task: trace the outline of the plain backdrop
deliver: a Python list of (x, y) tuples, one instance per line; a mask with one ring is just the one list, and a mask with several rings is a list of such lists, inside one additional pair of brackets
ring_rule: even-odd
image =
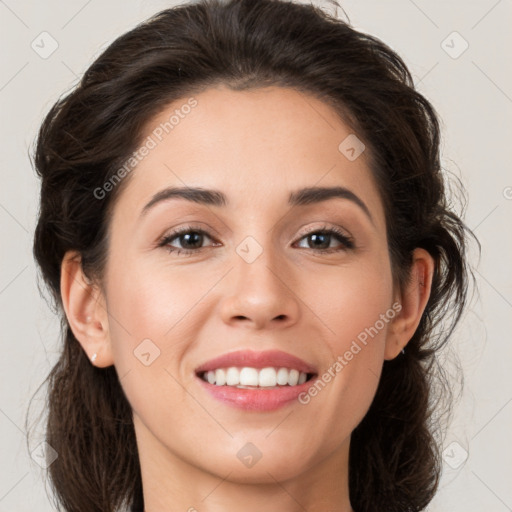
[[(482, 242), (482, 258), (472, 249), (471, 258), (479, 288), (451, 343), (464, 371), (465, 387), (444, 442), (443, 473), (440, 491), (429, 508), (429, 512), (504, 512), (512, 510), (512, 383), (511, 373), (512, 351), (512, 175), (511, 168), (512, 122), (512, 53), (512, 4), (510, 0), (448, 1), (403, 0), (381, 1), (350, 0), (340, 2), (354, 27), (381, 38), (402, 56), (412, 72), (419, 91), (431, 101), (441, 117), (443, 130), (443, 165), (463, 180), (469, 199), (465, 220)], [(0, 0), (0, 102), (1, 106), (0, 197), (1, 254), (0, 275), (0, 378), (0, 512), (45, 512), (54, 510), (45, 492), (44, 472), (38, 463), (37, 447), (44, 433), (27, 448), (24, 420), (29, 402), (59, 354), (58, 321), (38, 291), (36, 267), (32, 256), (32, 241), (37, 212), (39, 185), (27, 155), (43, 116), (60, 95), (74, 85), (90, 63), (109, 42), (155, 12), (176, 4), (170, 1), (74, 0)], [(34, 412), (40, 411), (45, 394), (40, 391), (33, 403)], [(315, 3), (333, 11), (327, 0)]]

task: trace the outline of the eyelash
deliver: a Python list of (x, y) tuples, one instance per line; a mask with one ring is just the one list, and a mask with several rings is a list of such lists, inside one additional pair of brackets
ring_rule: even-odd
[[(184, 234), (195, 233), (204, 235), (213, 240), (213, 238), (204, 230), (190, 226), (185, 226), (163, 237), (158, 243), (158, 247), (163, 247), (170, 253), (178, 255), (180, 254), (191, 255), (205, 248), (191, 249), (181, 249), (167, 245), (176, 238)], [(334, 235), (342, 245), (340, 248), (316, 249), (310, 249), (316, 252), (323, 253), (330, 253), (349, 250), (356, 248), (352, 238), (347, 236), (341, 231), (336, 228), (323, 227), (303, 234), (299, 240), (299, 241), (314, 234), (320, 234)]]

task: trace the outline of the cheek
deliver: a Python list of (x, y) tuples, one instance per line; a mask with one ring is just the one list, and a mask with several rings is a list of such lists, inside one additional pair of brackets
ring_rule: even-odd
[[(389, 325), (396, 313), (393, 307), (393, 293), (391, 273), (387, 264), (385, 260), (358, 268), (340, 269), (331, 277), (329, 287), (323, 282), (324, 293), (317, 293), (311, 303), (315, 305), (315, 312), (327, 327), (324, 331), (328, 334), (325, 340), (329, 353), (328, 361), (319, 377), (320, 382), (311, 389), (303, 402), (314, 401), (319, 408), (315, 413), (328, 415), (331, 421), (338, 423), (341, 417), (347, 418), (345, 426), (350, 431), (359, 423), (369, 407), (376, 391), (381, 372), (384, 356), (385, 343)], [(331, 408), (323, 408), (328, 403), (337, 405)]]
[[(112, 272), (109, 291), (110, 334), (116, 370), (119, 376), (121, 385), (134, 412), (141, 418), (153, 418), (160, 421), (162, 425), (169, 425), (172, 420), (172, 406), (181, 406), (183, 396), (175, 379), (181, 380), (177, 367), (191, 341), (191, 333), (184, 331), (186, 315), (201, 295), (191, 292), (184, 279), (174, 278), (169, 282), (162, 278), (162, 273), (150, 268), (134, 270), (127, 261), (119, 272)], [(157, 403), (167, 406), (154, 408)], [(189, 409), (186, 414), (194, 414)]]
[(333, 329), (336, 333), (334, 345), (337, 354), (341, 354), (350, 349), (352, 342), (358, 341), (365, 349), (365, 354), (371, 351), (379, 351), (379, 347), (383, 344), (390, 319), (390, 315), (393, 311), (391, 307), (391, 290), (377, 289), (369, 283), (359, 282), (353, 289), (347, 287), (342, 291), (337, 312), (332, 312)]
[[(337, 269), (329, 275), (327, 274), (320, 279), (308, 279), (308, 286), (309, 290), (304, 293), (308, 296), (308, 303), (312, 305), (318, 316), (323, 319), (330, 332), (330, 345), (333, 351), (337, 356), (349, 348), (352, 340), (358, 339), (363, 342), (369, 329), (373, 334), (372, 339), (381, 339), (385, 336), (386, 328), (389, 322), (389, 318), (393, 313), (392, 307), (393, 290), (391, 273), (386, 261), (373, 261), (367, 264)], [(382, 314), (387, 321), (383, 325)], [(377, 334), (373, 328), (377, 322)]]
[(176, 276), (170, 282), (166, 282), (165, 276), (155, 268), (141, 268), (134, 265), (128, 259), (112, 270), (109, 277), (108, 289), (109, 330), (116, 370), (121, 377), (129, 375), (121, 384), (135, 381), (147, 388), (157, 385), (163, 376), (171, 379), (164, 369), (172, 367), (172, 361), (179, 361), (188, 343), (187, 334), (183, 332), (184, 319), (198, 298), (197, 293), (193, 293), (183, 278)]
[(119, 267), (120, 271), (113, 271), (110, 276), (109, 296), (111, 300), (113, 315), (134, 338), (142, 338), (169, 339), (173, 330), (179, 330), (179, 322), (194, 306), (203, 293), (203, 288), (207, 280), (207, 276), (195, 277), (193, 273), (178, 269), (170, 272), (158, 265), (147, 265), (134, 261), (128, 262)]
[[(157, 265), (135, 258), (125, 260), (110, 272), (108, 290), (109, 308), (112, 312), (110, 323), (110, 333), (116, 370), (121, 379), (121, 383), (134, 410), (142, 413), (148, 402), (148, 397), (155, 397), (152, 402), (180, 405), (183, 398), (177, 383), (190, 381), (190, 365), (184, 364), (187, 360), (187, 354), (194, 347), (215, 303), (210, 292), (219, 280), (217, 273), (209, 271), (200, 272), (182, 265), (171, 268), (161, 263)], [(145, 414), (154, 415), (156, 411), (149, 409)]]

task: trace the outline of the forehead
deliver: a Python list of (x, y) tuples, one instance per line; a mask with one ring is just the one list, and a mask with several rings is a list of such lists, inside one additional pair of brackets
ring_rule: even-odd
[(240, 211), (249, 207), (266, 208), (288, 200), (289, 192), (303, 187), (318, 186), (345, 186), (364, 199), (377, 218), (383, 214), (380, 199), (368, 166), (365, 151), (355, 160), (347, 158), (345, 141), (352, 142), (355, 136), (328, 105), (310, 95), (288, 88), (271, 87), (246, 91), (232, 91), (222, 85), (176, 101), (167, 106), (144, 126), (142, 143), (150, 148), (130, 173), (130, 180), (118, 201), (116, 212), (129, 222), (134, 221), (154, 194), (169, 186), (221, 189), (229, 199), (229, 207)]

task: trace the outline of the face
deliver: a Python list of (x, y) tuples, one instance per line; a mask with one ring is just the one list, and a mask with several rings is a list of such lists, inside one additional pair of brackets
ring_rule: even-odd
[[(111, 218), (111, 234), (105, 288), (113, 362), (132, 409), (141, 458), (163, 468), (167, 463), (200, 471), (242, 482), (269, 482), (269, 474), (279, 481), (303, 474), (328, 458), (346, 461), (350, 435), (370, 406), (378, 384), (395, 301), (382, 202), (368, 166), (366, 152), (354, 159), (344, 140), (352, 133), (325, 103), (293, 90), (275, 87), (243, 92), (217, 87), (196, 95), (194, 108), (181, 108), (189, 98), (173, 104), (147, 125), (145, 134), (158, 142), (132, 171)], [(229, 385), (228, 402), (217, 395), (195, 371), (213, 358), (239, 351), (280, 351), (301, 359), (315, 375), (300, 387), (302, 395), (284, 401), (282, 390), (240, 389)], [(176, 195), (152, 202), (156, 195), (170, 187), (213, 189), (224, 196), (224, 201), (205, 203)], [(339, 188), (343, 193), (300, 201), (300, 190), (312, 187)], [(169, 132), (152, 132), (178, 109), (182, 114)], [(271, 358), (258, 366), (293, 367), (297, 364)], [(257, 457), (256, 464), (240, 463), (246, 454)], [(222, 362), (220, 368), (252, 366)], [(261, 394), (273, 393), (270, 405)]]

